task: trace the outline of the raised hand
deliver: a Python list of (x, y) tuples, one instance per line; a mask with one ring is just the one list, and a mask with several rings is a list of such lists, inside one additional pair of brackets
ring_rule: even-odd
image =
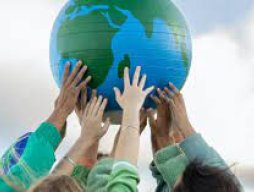
[(110, 120), (108, 118), (103, 126), (101, 125), (102, 123), (104, 112), (108, 101), (101, 96), (98, 97), (100, 98), (95, 97), (90, 101), (82, 115), (82, 119), (81, 126), (82, 126), (81, 137), (87, 142), (94, 143), (99, 142), (100, 139), (105, 135), (109, 128), (110, 124)]
[(129, 73), (129, 69), (126, 67), (124, 70), (124, 91), (122, 95), (119, 89), (115, 87), (114, 89), (116, 97), (116, 100), (122, 109), (125, 110), (129, 109), (134, 110), (140, 110), (144, 102), (147, 95), (153, 90), (153, 86), (143, 90), (146, 82), (146, 75), (143, 75), (140, 81), (139, 80), (141, 68), (141, 66), (137, 67), (133, 78), (132, 85), (130, 82)]
[(153, 154), (154, 153), (163, 148), (174, 142), (174, 141), (171, 136), (170, 138), (170, 133), (172, 130), (172, 119), (169, 107), (166, 96), (164, 94), (160, 89), (156, 89), (159, 95), (159, 97), (155, 96), (151, 96), (151, 98), (155, 103), (157, 106), (157, 119), (155, 119), (155, 111), (151, 109), (147, 110), (149, 122), (151, 130), (151, 138), (153, 150)]
[(194, 133), (194, 130), (189, 120), (187, 113), (185, 104), (184, 99), (182, 95), (178, 89), (171, 83), (169, 83), (169, 88), (167, 87), (164, 88), (164, 90), (167, 95), (169, 99), (168, 100), (170, 111), (171, 109), (173, 127), (181, 133), (185, 138), (189, 136)]
[[(86, 88), (82, 89), (80, 94), (80, 96), (81, 94), (80, 99), (79, 98), (75, 108), (75, 112), (78, 118), (80, 123), (82, 122), (82, 115), (86, 108), (88, 101), (87, 89)], [(97, 90), (92, 90), (92, 93), (91, 100), (95, 97), (97, 96)]]
[(124, 74), (124, 91), (121, 95), (119, 88), (114, 88), (115, 93), (116, 97), (116, 100), (123, 110), (123, 116), (120, 135), (114, 155), (115, 159), (120, 160), (126, 160), (136, 165), (137, 163), (139, 149), (140, 135), (140, 111), (147, 95), (153, 90), (153, 87), (149, 87), (148, 89), (143, 90), (146, 82), (146, 75), (143, 75), (140, 81), (139, 80), (141, 67), (137, 67), (133, 78), (132, 85), (130, 82), (129, 73), (129, 69), (125, 67)]
[(71, 74), (69, 76), (70, 67), (70, 63), (67, 63), (66, 68), (65, 66), (64, 74), (61, 91), (57, 99), (56, 105), (53, 113), (47, 121), (52, 123), (60, 130), (61, 130), (67, 118), (73, 111), (77, 102), (79, 94), (84, 87), (86, 87), (87, 83), (91, 80), (91, 76), (87, 77), (86, 79), (82, 81), (82, 79), (84, 75), (87, 70), (87, 66), (82, 67), (82, 63), (83, 62), (79, 61)]

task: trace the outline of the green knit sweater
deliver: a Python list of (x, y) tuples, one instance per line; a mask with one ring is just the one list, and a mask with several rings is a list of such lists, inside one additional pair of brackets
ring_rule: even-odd
[(87, 192), (137, 192), (137, 186), (139, 182), (139, 178), (137, 168), (131, 164), (125, 161), (116, 161), (112, 159), (108, 158), (109, 159), (104, 159), (100, 161), (90, 170), (87, 168), (79, 165), (75, 167), (72, 175), (76, 180), (83, 188)]
[(27, 190), (30, 186), (40, 179), (48, 174), (52, 167), (55, 161), (55, 157), (54, 153), (61, 140), (60, 134), (53, 124), (47, 123), (42, 123), (36, 131), (32, 133), (28, 140), (26, 147), (18, 163), (11, 168), (8, 174), (0, 177), (0, 191), (7, 192), (23, 191)]
[[(228, 167), (224, 160), (221, 157), (214, 149), (207, 144), (200, 134), (194, 134), (189, 137), (185, 139), (182, 143), (175, 145), (169, 146), (161, 150), (155, 154), (154, 160), (151, 164), (150, 168), (154, 177), (157, 181), (157, 187), (156, 192), (171, 192), (176, 182), (183, 173), (187, 165), (192, 161), (197, 160), (201, 162), (205, 165), (212, 166), (224, 169), (227, 169)], [(229, 169), (227, 170), (233, 175)]]

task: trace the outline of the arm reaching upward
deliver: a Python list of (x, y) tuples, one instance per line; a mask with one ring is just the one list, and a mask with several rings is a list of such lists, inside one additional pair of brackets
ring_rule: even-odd
[(118, 144), (116, 148), (115, 155), (115, 159), (120, 160), (125, 160), (130, 162), (135, 165), (137, 164), (138, 153), (139, 151), (140, 129), (140, 111), (147, 95), (153, 90), (153, 86), (143, 91), (145, 85), (146, 79), (146, 75), (143, 75), (140, 81), (139, 80), (140, 75), (141, 67), (137, 67), (133, 78), (132, 85), (130, 82), (129, 73), (129, 69), (125, 67), (124, 74), (124, 91), (122, 94), (118, 88), (114, 88), (115, 93), (116, 97), (116, 100), (120, 106), (123, 110), (123, 115), (120, 134)]

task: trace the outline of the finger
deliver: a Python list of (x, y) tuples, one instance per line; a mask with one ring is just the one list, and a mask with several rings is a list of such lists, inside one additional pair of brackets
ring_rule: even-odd
[(81, 61), (78, 61), (73, 71), (72, 72), (69, 76), (66, 83), (69, 85), (70, 84), (71, 84), (79, 71), (81, 67), (82, 63)]
[(85, 67), (82, 67), (80, 71), (74, 79), (72, 83), (72, 86), (75, 87), (78, 85), (78, 84), (82, 79), (84, 75), (87, 70), (87, 66), (83, 66)]
[(95, 97), (97, 96), (97, 90), (95, 89), (92, 90), (91, 100)]
[(97, 114), (102, 102), (103, 97), (101, 96), (99, 96), (97, 101), (92, 112), (92, 115), (96, 115)]
[(66, 66), (65, 66), (63, 80), (62, 84), (63, 86), (66, 82), (68, 78), (70, 69), (70, 62), (67, 62)]
[(125, 67), (124, 72), (124, 83), (125, 87), (129, 87), (130, 85), (129, 71), (129, 68), (127, 67)]
[(121, 95), (121, 94), (120, 90), (116, 87), (113, 88), (115, 93), (115, 98), (117, 102), (119, 102)]
[(85, 88), (83, 88), (81, 92), (81, 99), (80, 103), (81, 109), (84, 109), (87, 103), (87, 89)]
[(173, 83), (169, 82), (169, 86), (175, 94), (179, 94), (180, 92), (178, 89)]
[(160, 105), (161, 103), (160, 99), (156, 96), (152, 95), (150, 97), (156, 105)]
[(89, 107), (88, 115), (92, 115), (92, 113), (97, 102), (97, 96), (96, 98), (95, 96), (91, 102), (90, 109)]
[(148, 88), (144, 91), (145, 95), (147, 95), (151, 93), (154, 89), (154, 86), (152, 86)]
[(168, 102), (169, 109), (172, 115), (174, 108), (175, 105), (173, 99), (169, 99)]
[(108, 132), (111, 122), (109, 118), (107, 118), (106, 122), (104, 124), (102, 130), (103, 128), (103, 135), (101, 136), (103, 136)]
[(138, 83), (140, 75), (141, 67), (139, 66), (137, 66), (133, 77), (132, 85), (134, 86), (138, 86)]
[(158, 94), (161, 101), (161, 102), (165, 102), (166, 101), (166, 97), (163, 91), (159, 88), (158, 87), (157, 92)]
[[(83, 113), (83, 117), (87, 116), (88, 116), (88, 113), (90, 109), (91, 103), (92, 102), (89, 102), (86, 107), (84, 112)], [(83, 119), (84, 119), (85, 118), (83, 118)]]
[(140, 82), (139, 86), (142, 90), (144, 87), (146, 82), (147, 76), (145, 75), (143, 75)]
[(87, 77), (83, 82), (82, 80), (82, 83), (77, 87), (78, 91), (82, 91), (81, 90), (86, 88), (87, 84), (90, 82), (91, 78), (91, 76)]
[(166, 86), (164, 89), (164, 90), (166, 93), (170, 98), (174, 98), (175, 95), (173, 91), (169, 90)]
[(108, 103), (108, 99), (106, 98), (105, 98), (102, 103), (98, 111), (98, 115), (101, 116), (103, 116), (105, 110)]
[(77, 88), (81, 90), (86, 88), (87, 84), (91, 81), (92, 77), (90, 76), (88, 76), (85, 80), (81, 82), (79, 86)]

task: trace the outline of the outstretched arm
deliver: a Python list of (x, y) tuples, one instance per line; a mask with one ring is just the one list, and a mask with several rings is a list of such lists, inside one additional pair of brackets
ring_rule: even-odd
[[(140, 112), (140, 135), (142, 134), (145, 129), (147, 125), (147, 117), (148, 117), (146, 112), (144, 108), (142, 108)], [(115, 155), (116, 148), (119, 140), (121, 128), (121, 126), (117, 133), (115, 137), (115, 138), (112, 150), (110, 156), (112, 157), (116, 156)]]
[(115, 93), (116, 95), (116, 99), (118, 103), (123, 110), (123, 114), (122, 121), (121, 130), (118, 143), (115, 154), (115, 159), (120, 160), (125, 160), (130, 162), (135, 165), (137, 164), (138, 153), (139, 151), (140, 129), (140, 125), (139, 114), (143, 104), (146, 97), (153, 89), (153, 87), (143, 90), (146, 80), (146, 75), (143, 75), (140, 81), (139, 80), (141, 67), (137, 67), (133, 78), (132, 85), (130, 82), (129, 73), (129, 69), (125, 67), (124, 74), (124, 91), (121, 95), (119, 88), (114, 88)]
[(86, 84), (89, 80), (89, 78), (79, 84), (81, 78), (84, 74), (87, 68), (83, 68), (79, 71), (81, 67), (81, 63), (78, 63), (74, 71), (69, 75), (69, 69), (70, 65), (68, 63), (65, 69), (65, 73), (63, 85), (61, 89), (60, 95), (58, 97), (55, 108), (52, 114), (46, 122), (42, 123), (40, 127), (29, 137), (25, 150), (17, 164), (12, 167), (6, 176), (6, 180), (26, 190), (32, 183), (37, 181), (40, 178), (48, 174), (52, 166), (55, 161), (55, 157), (54, 153), (61, 140), (61, 136), (60, 134), (64, 128), (64, 125), (68, 116), (74, 109), (77, 97), (79, 95), (80, 91)]

